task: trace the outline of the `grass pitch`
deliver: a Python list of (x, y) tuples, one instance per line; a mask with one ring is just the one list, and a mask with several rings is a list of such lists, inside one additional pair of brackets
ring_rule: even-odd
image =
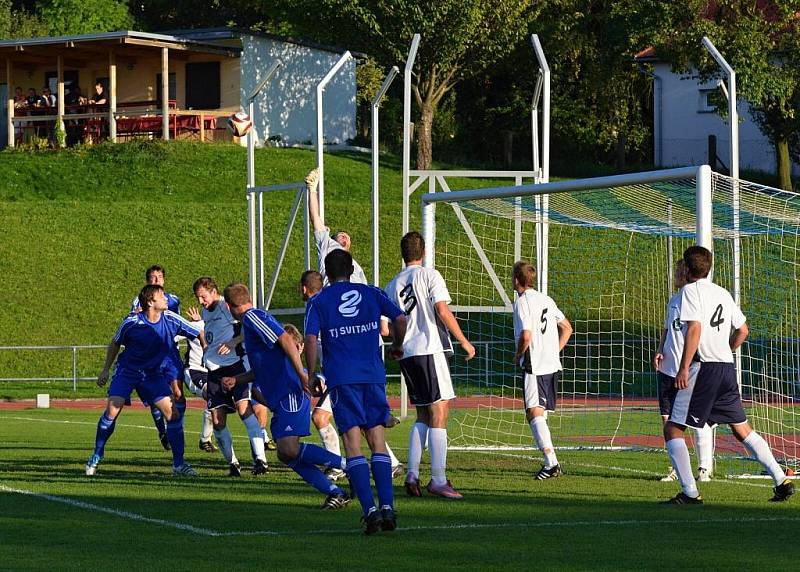
[[(344, 510), (328, 513), (318, 510), (323, 498), (270, 456), (272, 471), (264, 477), (227, 478), (223, 457), (200, 452), (196, 448), (199, 411), (191, 408), (186, 418), (188, 459), (201, 473), (197, 479), (178, 479), (170, 476), (170, 455), (160, 448), (147, 411), (137, 407), (124, 411), (96, 478), (84, 477), (83, 466), (91, 451), (99, 410), (40, 410), (0, 411), (3, 438), (0, 457), (0, 569), (124, 569), (169, 570), (220, 567), (246, 569), (265, 566), (289, 569), (550, 569), (791, 568), (798, 558), (793, 530), (800, 522), (797, 502), (769, 504), (770, 486), (766, 481), (717, 481), (701, 486), (707, 504), (701, 507), (658, 506), (657, 501), (674, 495), (678, 485), (656, 480), (667, 463), (662, 455), (635, 453), (562, 452), (559, 456), (566, 473), (562, 478), (537, 483), (532, 477), (539, 464), (538, 454), (450, 452), (449, 476), (466, 499), (453, 503), (436, 498), (408, 499), (396, 482), (399, 530), (366, 538), (361, 534), (356, 503)], [(388, 433), (401, 461), (405, 456), (407, 421)], [(231, 424), (240, 459), (250, 458), (242, 426), (234, 417)], [(422, 465), (423, 479), (427, 479), (428, 466)]]

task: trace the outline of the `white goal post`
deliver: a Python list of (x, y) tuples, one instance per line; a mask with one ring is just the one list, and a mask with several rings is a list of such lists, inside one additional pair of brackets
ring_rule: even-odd
[[(535, 263), (538, 256), (547, 256), (549, 264), (535, 266), (546, 269), (550, 294), (574, 325), (575, 333), (562, 354), (563, 371), (557, 412), (549, 420), (557, 446), (583, 450), (611, 449), (628, 456), (643, 450), (658, 451), (663, 448), (657, 404), (657, 384), (651, 362), (663, 325), (665, 303), (672, 293), (671, 264), (690, 244), (700, 244), (714, 251), (714, 281), (731, 291), (736, 276), (742, 283), (741, 303), (752, 333), (742, 348), (741, 393), (752, 425), (766, 438), (781, 463), (796, 469), (800, 455), (800, 216), (800, 195), (720, 175), (703, 166), (541, 184), (429, 193), (422, 196), (422, 226), (427, 251), (426, 266), (437, 268), (445, 278), (461, 325), (479, 355), (467, 364), (455, 359), (453, 376), (459, 398), (455, 401), (451, 442), (455, 447), (528, 448), (533, 444), (522, 412), (520, 375), (513, 363), (511, 266), (519, 257)], [(720, 430), (716, 438), (718, 473), (736, 475), (760, 471), (728, 432)], [(549, 244), (540, 249), (542, 224), (549, 224)], [(734, 242), (741, 244), (741, 264), (736, 264)], [(540, 198), (549, 196), (549, 208), (545, 219)], [(738, 209), (734, 208), (733, 192), (739, 194)]]

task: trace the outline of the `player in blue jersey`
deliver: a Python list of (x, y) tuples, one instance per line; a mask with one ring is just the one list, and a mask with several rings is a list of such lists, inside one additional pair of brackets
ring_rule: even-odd
[[(108, 348), (104, 366), (99, 375), (97, 383), (102, 387), (107, 383), (111, 366), (118, 354), (117, 365), (108, 392), (107, 408), (98, 422), (94, 452), (85, 466), (87, 476), (94, 475), (104, 454), (105, 444), (113, 433), (116, 421), (125, 404), (129, 402), (131, 392), (135, 389), (143, 400), (158, 407), (167, 422), (166, 431), (173, 455), (173, 475), (195, 476), (196, 472), (184, 459), (183, 416), (171, 401), (172, 391), (161, 370), (162, 363), (174, 345), (175, 335), (181, 335), (191, 339), (199, 337), (202, 333), (179, 315), (167, 310), (168, 302), (162, 286), (149, 284), (141, 290), (139, 297), (141, 312), (128, 315), (122, 322)], [(123, 345), (125, 350), (119, 353)]]
[(315, 488), (327, 496), (323, 509), (342, 508), (350, 502), (349, 496), (340, 488), (330, 482), (318, 467), (343, 467), (343, 459), (314, 444), (300, 443), (300, 437), (309, 435), (311, 408), (308, 394), (308, 382), (295, 341), (272, 316), (265, 311), (253, 307), (249, 291), (244, 284), (234, 283), (225, 287), (223, 295), (233, 316), (240, 320), (251, 367), (251, 371), (222, 379), (223, 386), (229, 390), (253, 381), (265, 403), (273, 413), (271, 431), (277, 443), (278, 458)]
[[(392, 481), (391, 460), (386, 451), (384, 429), (391, 415), (386, 395), (386, 375), (378, 337), (382, 315), (392, 321), (393, 339), (390, 355), (396, 359), (401, 357), (406, 325), (405, 313), (378, 288), (349, 281), (354, 267), (352, 257), (346, 250), (336, 249), (325, 257), (325, 266), (330, 285), (308, 301), (305, 326), (305, 353), (311, 388), (318, 394), (322, 388), (317, 373), (317, 338), (321, 339), (325, 377), (336, 424), (344, 438), (347, 457), (346, 471), (362, 507), (366, 534), (372, 534), (380, 530), (394, 530), (396, 526)], [(376, 508), (370, 482), (370, 467), (361, 452), (361, 432), (363, 428), (372, 454), (371, 466), (380, 505)]]
[[(162, 365), (162, 371), (172, 388), (175, 404), (183, 414), (186, 407), (186, 402), (182, 392), (183, 364), (176, 344), (173, 344), (173, 349), (165, 359)], [(167, 451), (170, 447), (166, 433), (166, 423), (158, 407), (151, 403), (144, 402), (150, 408), (154, 423), (159, 435), (159, 439), (162, 445)], [(165, 269), (161, 266), (156, 264), (149, 267), (145, 272), (146, 284), (165, 286)], [(180, 299), (175, 295), (165, 291), (168, 307), (167, 309), (180, 315)], [(138, 296), (131, 303), (130, 313), (138, 313), (142, 311)]]

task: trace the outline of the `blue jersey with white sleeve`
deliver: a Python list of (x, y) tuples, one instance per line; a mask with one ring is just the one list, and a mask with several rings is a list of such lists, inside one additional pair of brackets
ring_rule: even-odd
[(147, 320), (145, 312), (129, 315), (121, 323), (113, 339), (113, 343), (126, 347), (118, 358), (117, 367), (135, 371), (157, 370), (174, 346), (174, 339), (177, 334), (193, 340), (199, 336), (200, 330), (176, 313), (166, 310), (161, 315), (157, 322), (153, 323)]
[(269, 313), (261, 309), (251, 308), (242, 315), (241, 322), (245, 345), (250, 365), (256, 376), (256, 385), (264, 397), (270, 409), (274, 411), (279, 407), (280, 401), (290, 394), (302, 393), (303, 389), (301, 381), (290, 360), (277, 340), (285, 331), (279, 322)]
[[(168, 310), (177, 314), (180, 314), (180, 301), (179, 297), (173, 294), (169, 293), (165, 291), (164, 293), (167, 300), (168, 306)], [(137, 313), (141, 311), (141, 306), (137, 295), (132, 302), (130, 310), (131, 313)]]
[(386, 374), (380, 348), (380, 325), (381, 315), (393, 320), (404, 313), (382, 290), (373, 286), (343, 281), (339, 281), (325, 288), (308, 301), (306, 313), (305, 334), (318, 336), (321, 340), (323, 356), (324, 372), (328, 387), (350, 384), (385, 384)]

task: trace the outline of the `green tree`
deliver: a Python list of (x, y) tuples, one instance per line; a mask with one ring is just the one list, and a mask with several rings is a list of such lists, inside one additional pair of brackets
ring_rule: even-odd
[(0, 0), (0, 39), (7, 39), (33, 37), (47, 35), (47, 30), (45, 25), (33, 14), (21, 8), (16, 8), (11, 0)]
[[(747, 2), (739, 0), (718, 0), (712, 4), (702, 0), (676, 0), (663, 14), (661, 19), (662, 31), (656, 45), (658, 52), (673, 63), (673, 68), (679, 71), (697, 69), (701, 78), (707, 80), (721, 77), (722, 73), (717, 64), (701, 46), (701, 36), (708, 36), (730, 64), (736, 70), (738, 95), (749, 103), (752, 116), (775, 149), (780, 188), (791, 190), (791, 156), (798, 158), (798, 144), (800, 97), (800, 0), (784, 0), (768, 2)], [(651, 0), (653, 11), (664, 10), (656, 0)], [(727, 107), (723, 104), (718, 107), (720, 114), (727, 115)]]
[(43, 0), (38, 6), (39, 17), (47, 27), (49, 35), (58, 36), (130, 29), (133, 23), (133, 19), (129, 12), (127, 3), (121, 0)]
[(434, 3), (415, 0), (300, 0), (295, 2), (294, 23), (300, 28), (324, 41), (364, 51), (375, 57), (384, 69), (405, 60), (413, 34), (420, 33), (422, 37), (412, 80), (412, 88), (418, 111), (417, 129), (417, 168), (428, 168), (432, 160), (432, 129), (437, 110), (442, 100), (459, 82), (488, 68), (513, 50), (526, 33), (528, 21), (535, 11), (529, 0), (440, 0)]

